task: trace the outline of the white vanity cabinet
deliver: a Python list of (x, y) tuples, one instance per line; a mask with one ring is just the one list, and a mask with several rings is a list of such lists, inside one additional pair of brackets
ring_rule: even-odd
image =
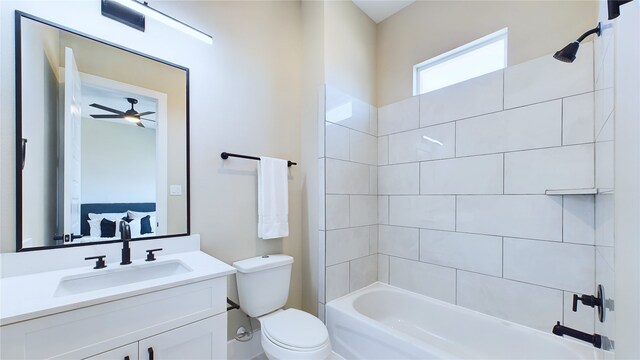
[[(98, 304), (5, 325), (0, 327), (0, 359), (123, 359), (127, 356), (131, 360), (190, 359), (226, 359), (226, 276), (211, 279), (168, 288), (158, 291), (146, 292), (115, 300), (103, 299)], [(151, 347), (153, 355), (148, 351)]]

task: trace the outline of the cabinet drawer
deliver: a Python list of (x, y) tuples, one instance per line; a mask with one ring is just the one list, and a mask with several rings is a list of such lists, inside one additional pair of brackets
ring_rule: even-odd
[(84, 358), (128, 344), (149, 336), (156, 334), (224, 312), (226, 308), (226, 278), (223, 277), (149, 293), (31, 320), (2, 327), (0, 333), (1, 359)]

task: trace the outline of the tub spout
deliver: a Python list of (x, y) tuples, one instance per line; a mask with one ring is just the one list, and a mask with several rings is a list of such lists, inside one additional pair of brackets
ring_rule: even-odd
[(555, 326), (554, 326), (552, 331), (554, 335), (562, 336), (567, 335), (574, 338), (593, 344), (594, 347), (598, 348), (602, 348), (602, 336), (598, 334), (588, 334), (565, 326), (561, 325), (559, 320)]

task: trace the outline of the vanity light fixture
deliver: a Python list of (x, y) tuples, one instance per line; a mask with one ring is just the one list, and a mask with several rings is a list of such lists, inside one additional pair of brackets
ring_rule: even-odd
[(562, 49), (556, 52), (553, 56), (557, 60), (568, 63), (572, 63), (576, 59), (576, 55), (579, 48), (581, 42), (587, 37), (592, 34), (597, 34), (599, 37), (601, 33), (601, 25), (599, 22), (596, 27), (586, 32), (582, 35), (575, 41), (569, 44)]
[(117, 3), (128, 8), (145, 16), (161, 22), (176, 29), (194, 37), (208, 44), (212, 44), (213, 40), (211, 36), (188, 25), (170, 16), (151, 7), (145, 2), (139, 2), (135, 0), (108, 0), (108, 1)]

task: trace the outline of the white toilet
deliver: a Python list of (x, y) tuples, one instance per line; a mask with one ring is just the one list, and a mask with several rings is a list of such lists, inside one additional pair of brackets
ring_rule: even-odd
[(308, 313), (295, 309), (282, 310), (288, 297), (293, 258), (286, 255), (267, 255), (234, 262), (233, 266), (238, 270), (236, 275), (240, 307), (249, 316), (258, 318), (261, 325), (261, 342), (264, 352), (270, 360), (303, 359), (323, 360), (329, 358), (331, 354), (331, 347), (327, 330), (324, 324), (316, 317)]

